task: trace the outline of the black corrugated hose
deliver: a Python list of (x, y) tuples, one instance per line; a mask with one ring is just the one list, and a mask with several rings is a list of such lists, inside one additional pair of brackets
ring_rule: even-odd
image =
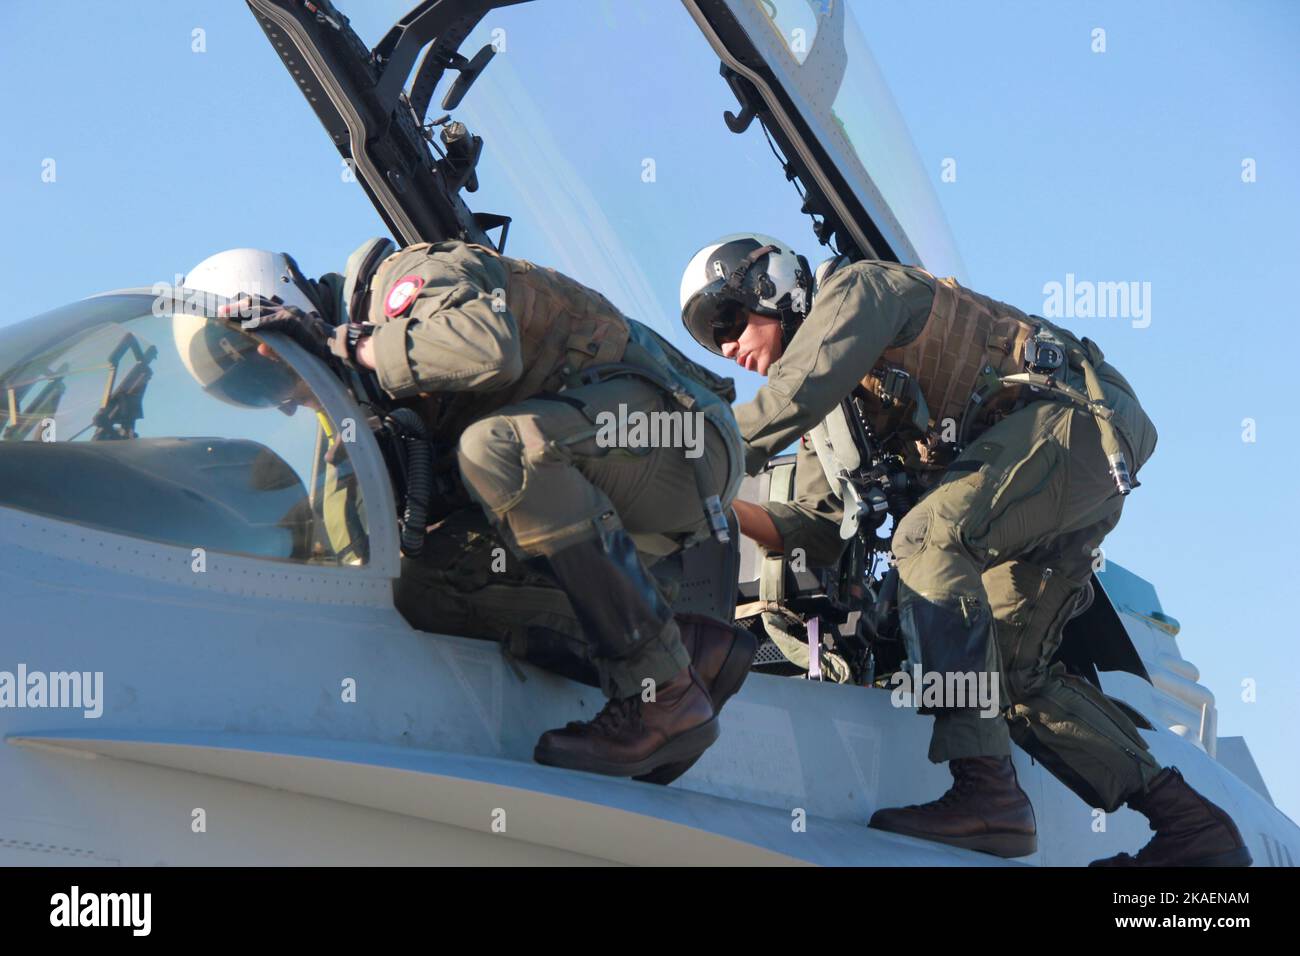
[(425, 534), (429, 505), (434, 483), (432, 449), (423, 421), (417, 412), (409, 408), (398, 408), (388, 415), (406, 448), (406, 492), (403, 513), (401, 517), (401, 550), (406, 557), (417, 557), (421, 552)]

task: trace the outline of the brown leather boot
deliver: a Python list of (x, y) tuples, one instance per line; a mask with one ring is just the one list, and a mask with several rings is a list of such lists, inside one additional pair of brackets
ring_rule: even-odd
[(542, 735), (535, 749), (534, 758), (538, 763), (615, 776), (636, 776), (648, 773), (664, 764), (695, 759), (718, 738), (719, 727), (712, 703), (693, 668), (687, 667), (657, 689), (655, 702), (643, 702), (640, 695), (611, 699), (591, 721), (573, 723)]
[(950, 760), (949, 767), (955, 783), (940, 799), (925, 804), (879, 810), (870, 818), (870, 827), (1009, 858), (1032, 854), (1036, 848), (1036, 821), (1031, 803), (1019, 786), (1011, 759), (1007, 757), (974, 757)]
[[(739, 689), (747, 677), (758, 646), (757, 637), (748, 630), (704, 615), (678, 612), (675, 617), (679, 627), (683, 644), (692, 661), (692, 665), (713, 702), (715, 712), (720, 713), (726, 703)], [(635, 779), (665, 786), (684, 774), (699, 760), (698, 756), (687, 760), (665, 765)]]
[(1134, 856), (1124, 853), (1094, 861), (1089, 865), (1096, 867), (1243, 867), (1251, 865), (1252, 858), (1232, 820), (1226, 812), (1189, 786), (1175, 767), (1162, 769), (1144, 793), (1133, 796), (1126, 801), (1128, 806), (1147, 817), (1155, 836)]

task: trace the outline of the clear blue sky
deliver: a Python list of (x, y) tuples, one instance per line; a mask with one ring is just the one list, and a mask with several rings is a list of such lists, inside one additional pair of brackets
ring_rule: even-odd
[[(1294, 278), (1300, 257), (1298, 3), (851, 2), (897, 102), (976, 288), (1035, 312), (1043, 308), (1044, 284), (1066, 278), (1151, 283), (1151, 323), (1144, 329), (1123, 318), (1065, 322), (1097, 340), (1135, 386), (1161, 431), (1160, 446), (1106, 552), (1156, 584), (1166, 610), (1183, 623), (1180, 645), (1218, 699), (1221, 735), (1245, 734), (1280, 807), (1300, 820), (1300, 776), (1292, 730), (1300, 689), (1296, 622), (1297, 468), (1294, 415)], [(0, 279), (10, 295), (1, 325), (100, 290), (165, 281), (223, 247), (260, 246), (293, 252), (309, 273), (340, 268), (349, 250), (383, 228), (357, 184), (342, 182), (338, 157), (243, 4), (176, 0), (94, 4), (80, 0), (6, 0), (0, 7), (0, 212)], [(474, 207), (513, 215), (510, 251), (569, 271), (681, 341), (674, 317), (680, 267), (697, 247), (720, 233), (752, 228), (788, 237), (815, 256), (810, 233), (756, 129), (734, 137), (721, 124), (721, 111), (734, 105), (713, 56), (681, 7), (669, 0), (543, 0), (495, 14), (481, 29), (504, 28), (506, 46), (459, 114), (488, 141)], [(342, 3), (370, 44), (413, 0)], [(1092, 53), (1091, 30), (1106, 29), (1106, 53)], [(957, 182), (940, 182), (941, 163), (956, 160)], [(1257, 182), (1240, 179), (1245, 158), (1256, 160)], [(192, 52), (193, 29), (205, 30), (206, 53)], [(41, 182), (45, 159), (56, 160), (56, 182)], [(1242, 701), (1241, 683), (1256, 681), (1257, 701)], [(1256, 421), (1257, 441), (1241, 440), (1246, 417)], [(742, 372), (742, 398), (758, 383)]]

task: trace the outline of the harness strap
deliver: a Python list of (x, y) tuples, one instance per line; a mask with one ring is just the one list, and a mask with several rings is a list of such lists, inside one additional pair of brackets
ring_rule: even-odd
[[(1079, 367), (1084, 376), (1087, 395), (1057, 380), (1053, 376), (1029, 372), (1000, 377), (1001, 386), (1006, 388), (1027, 386), (1047, 394), (1053, 398), (1073, 405), (1093, 415), (1098, 425), (1103, 451), (1106, 455), (1110, 473), (1119, 494), (1125, 496), (1140, 484), (1131, 478), (1124, 445), (1113, 421), (1114, 410), (1106, 405), (1104, 391), (1092, 363), (1081, 357)], [(980, 392), (972, 396), (971, 409), (980, 403)], [(965, 419), (964, 415), (962, 432), (964, 445)]]

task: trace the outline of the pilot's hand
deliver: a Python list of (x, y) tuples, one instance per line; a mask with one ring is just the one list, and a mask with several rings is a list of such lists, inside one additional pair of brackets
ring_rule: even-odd
[(277, 297), (268, 299), (260, 296), (240, 296), (218, 312), (239, 321), (242, 331), (259, 333), (272, 332), (283, 334), (291, 338), (315, 357), (325, 360), (330, 358), (328, 343), (334, 328), (316, 312), (305, 312), (296, 307), (286, 305)]

